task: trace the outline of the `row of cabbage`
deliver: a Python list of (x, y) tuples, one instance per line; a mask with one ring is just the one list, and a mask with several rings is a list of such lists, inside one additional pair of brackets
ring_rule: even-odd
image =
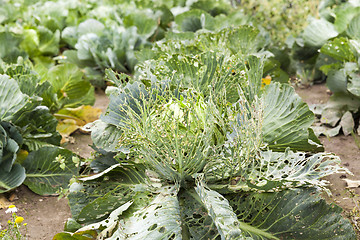
[[(281, 69), (277, 55), (265, 50), (271, 44), (269, 36), (265, 31), (248, 26), (251, 20), (226, 1), (117, 1), (89, 1), (52, 2), (6, 1), (2, 2), (0, 35), (1, 49), (0, 106), (1, 133), (0, 192), (8, 191), (24, 183), (38, 194), (52, 194), (68, 186), (69, 180), (81, 172), (83, 176), (72, 179), (68, 197), (73, 218), (67, 222), (64, 233), (57, 234), (54, 239), (312, 239), (355, 239), (355, 234), (349, 221), (342, 218), (340, 208), (326, 203), (320, 196), (327, 183), (322, 177), (347, 170), (340, 167), (338, 157), (320, 152), (324, 150), (310, 127), (314, 120), (314, 115), (295, 93), (292, 87), (278, 82), (287, 82), (288, 76)], [(110, 104), (106, 112), (91, 127), (95, 156), (88, 169), (75, 153), (60, 147), (59, 119), (79, 119), (80, 106), (94, 103), (94, 86), (109, 86)]]

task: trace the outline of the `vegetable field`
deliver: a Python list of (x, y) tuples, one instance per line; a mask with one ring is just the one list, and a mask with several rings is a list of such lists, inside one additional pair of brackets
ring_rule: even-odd
[(360, 231), (359, 186), (360, 162), (360, 73), (360, 2), (328, 0), (316, 1), (289, 1), (171, 0), (116, 1), (70, 0), (62, 1), (0, 0), (0, 239), (51, 239), (56, 240), (195, 239), (313, 239), (358, 239)]

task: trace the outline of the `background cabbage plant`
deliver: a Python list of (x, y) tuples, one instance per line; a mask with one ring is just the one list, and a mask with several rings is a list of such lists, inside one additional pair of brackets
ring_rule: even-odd
[(15, 79), (11, 78), (7, 75), (0, 75), (0, 126), (0, 139), (1, 143), (0, 148), (0, 192), (5, 192), (15, 188), (24, 183), (35, 192), (39, 194), (55, 194), (61, 187), (66, 188), (68, 180), (78, 173), (79, 166), (73, 161), (73, 158), (78, 158), (72, 152), (59, 147), (61, 136), (56, 130), (57, 121), (46, 106), (41, 105), (42, 99), (35, 94), (42, 88), (40, 85), (28, 85), (25, 81), (31, 81), (30, 73), (26, 78), (16, 77), (16, 71), (13, 72)]

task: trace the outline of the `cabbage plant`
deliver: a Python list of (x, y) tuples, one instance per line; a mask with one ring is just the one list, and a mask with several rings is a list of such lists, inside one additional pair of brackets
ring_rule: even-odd
[[(325, 189), (327, 182), (321, 178), (332, 173), (348, 171), (339, 166), (339, 158), (331, 154), (323, 153), (311, 154), (318, 146), (308, 128), (315, 117), (290, 86), (277, 83), (261, 88), (262, 59), (253, 55), (245, 59), (238, 56), (239, 68), (243, 67), (245, 76), (234, 74), (230, 68), (233, 59), (216, 52), (209, 62), (203, 58), (195, 64), (191, 63), (195, 68), (182, 67), (184, 62), (179, 61), (179, 74), (167, 75), (166, 68), (148, 80), (144, 74), (124, 85), (112, 74), (116, 87), (111, 90), (109, 108), (92, 127), (92, 137), (98, 153), (91, 166), (97, 174), (81, 177), (70, 186), (69, 201), (73, 218), (67, 222), (65, 232), (55, 235), (55, 239), (255, 239), (315, 239), (355, 239), (355, 234), (350, 223), (341, 216), (341, 208), (326, 203), (320, 196), (321, 190)], [(236, 90), (232, 98), (228, 99), (226, 84), (231, 82)], [(200, 80), (209, 81), (208, 88), (199, 87)], [(190, 61), (198, 56), (181, 56)], [(191, 69), (192, 78), (187, 78), (187, 69)], [(296, 151), (302, 149), (309, 152)]]
[[(39, 194), (53, 194), (62, 187), (65, 188), (68, 182), (73, 176), (78, 174), (78, 163), (73, 163), (73, 158), (76, 159), (76, 155), (69, 151), (59, 147), (61, 136), (56, 130), (57, 121), (54, 116), (50, 114), (49, 109), (41, 104), (42, 99), (35, 94), (42, 89), (41, 85), (36, 85), (26, 84), (33, 80), (30, 74), (23, 78), (17, 75), (16, 80), (6, 75), (0, 75), (0, 184), (0, 192), (6, 192), (15, 188), (24, 183), (32, 190)], [(15, 77), (16, 70), (12, 68)]]

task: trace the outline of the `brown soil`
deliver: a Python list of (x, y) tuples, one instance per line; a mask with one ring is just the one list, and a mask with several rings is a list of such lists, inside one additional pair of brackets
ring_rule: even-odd
[[(18, 215), (23, 216), (28, 224), (28, 230), (27, 235), (29, 240), (51, 240), (55, 234), (62, 231), (66, 220), (71, 216), (69, 207), (66, 199), (59, 199), (56, 197), (45, 197), (34, 194), (26, 186), (22, 186), (11, 193), (6, 194), (5, 196), (14, 198), (13, 202), (19, 209)], [(346, 167), (355, 175), (351, 176), (338, 174), (326, 178), (330, 183), (329, 187), (333, 195), (327, 200), (335, 202), (347, 211), (352, 210), (355, 205), (353, 200), (346, 189), (346, 183), (343, 179), (347, 178), (355, 180), (360, 180), (360, 152), (352, 136), (345, 136), (341, 135), (330, 139), (324, 137), (320, 137), (321, 142), (323, 143), (326, 151), (334, 153), (341, 157), (342, 161), (341, 165)], [(309, 104), (325, 103), (330, 98), (325, 85), (315, 85), (305, 89), (297, 88), (297, 93)], [(92, 152), (90, 135), (84, 135), (80, 133), (73, 134), (76, 143), (68, 143), (65, 147), (77, 153), (83, 157), (90, 157)], [(108, 104), (108, 99), (104, 93), (100, 91), (96, 93), (96, 101), (95, 106), (104, 110)], [(0, 222), (3, 227), (10, 218), (9, 214), (5, 214), (4, 209), (0, 209)], [(360, 188), (354, 189), (354, 191), (360, 195)], [(0, 196), (0, 204), (1, 202), (1, 194)]]
[[(29, 240), (51, 240), (56, 233), (63, 231), (66, 220), (71, 217), (70, 210), (67, 201), (65, 198), (58, 200), (58, 197), (44, 197), (36, 194), (23, 185), (12, 192), (6, 195), (14, 198), (14, 201), (10, 204), (14, 204), (18, 209), (17, 215), (25, 218), (24, 223), (27, 223), (27, 235)], [(11, 214), (5, 214), (5, 208), (0, 211), (0, 222), (3, 227), (7, 227), (7, 221), (11, 219)]]

